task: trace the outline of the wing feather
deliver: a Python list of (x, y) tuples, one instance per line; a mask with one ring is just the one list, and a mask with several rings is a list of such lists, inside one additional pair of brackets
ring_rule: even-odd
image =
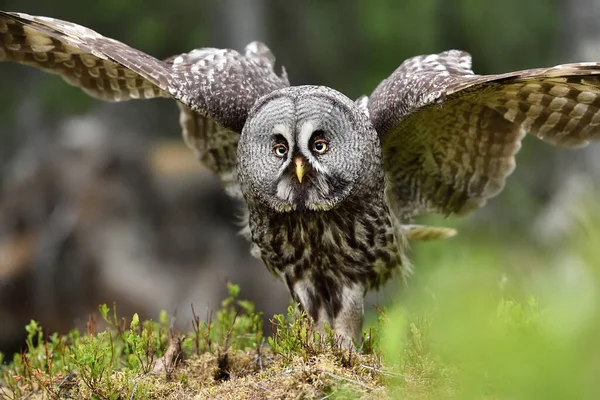
[(529, 133), (550, 144), (565, 147), (581, 147), (600, 138), (600, 63), (579, 63), (486, 76), (475, 75), (470, 69), (470, 56), (464, 52), (453, 50), (435, 55), (422, 56), (409, 59), (375, 89), (368, 102), (371, 119), (381, 138), (387, 181), (388, 200), (399, 217), (408, 217), (423, 212), (432, 211), (447, 214), (464, 214), (484, 205), (488, 199), (499, 193), (504, 186), (506, 178), (515, 168), (515, 155), (520, 148), (522, 138)]
[(0, 60), (11, 61), (32, 66), (60, 76), (69, 83), (80, 88), (92, 96), (107, 101), (120, 101), (161, 97), (170, 97), (179, 101), (180, 121), (186, 143), (204, 164), (219, 177), (227, 191), (235, 197), (241, 197), (236, 178), (236, 152), (239, 136), (248, 114), (256, 100), (272, 91), (289, 85), (285, 71), (278, 77), (273, 70), (275, 58), (267, 46), (259, 42), (249, 43), (243, 55), (230, 49), (200, 48), (162, 61), (113, 39), (107, 38), (92, 30), (76, 24), (52, 18), (0, 11)]
[(158, 60), (119, 42), (105, 37), (90, 29), (61, 20), (18, 13), (0, 12), (0, 60), (16, 62), (29, 65), (60, 76), (72, 85), (80, 87), (91, 96), (108, 101), (120, 101), (139, 98), (170, 97), (168, 77), (170, 76), (167, 66)]
[(0, 11), (0, 60), (11, 61), (29, 65), (60, 76), (68, 82), (81, 88), (92, 96), (109, 101), (120, 101), (140, 98), (171, 97), (179, 101), (192, 110), (213, 120), (220, 125), (239, 133), (243, 127), (248, 114), (257, 99), (275, 90), (289, 85), (285, 76), (279, 78), (273, 70), (274, 58), (266, 46), (256, 42), (245, 56), (233, 50), (223, 49), (198, 49), (175, 58), (168, 62), (162, 61), (113, 39), (107, 38), (92, 30), (76, 24), (52, 18)]

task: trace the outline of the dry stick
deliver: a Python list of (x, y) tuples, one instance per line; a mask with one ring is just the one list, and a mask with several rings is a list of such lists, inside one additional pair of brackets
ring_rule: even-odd
[(390, 320), (389, 318), (385, 313), (379, 306), (375, 305), (373, 305), (373, 306), (380, 315), (383, 316), (386, 322), (389, 322)]
[(256, 388), (264, 391), (268, 391), (269, 390), (268, 387), (264, 386), (265, 385), (260, 385), (254, 382), (250, 382), (251, 386), (255, 387)]
[(265, 341), (265, 340), (264, 336), (258, 346), (257, 352), (258, 362), (260, 370), (263, 370), (263, 366), (262, 357), (263, 357), (262, 353), (262, 349), (264, 345)]
[(377, 368), (363, 364), (360, 364), (361, 367), (368, 369), (381, 374), (384, 375), (391, 377), (398, 377), (406, 379), (417, 380), (424, 381), (431, 380), (431, 378), (426, 378), (416, 377), (416, 376), (397, 373)]
[(212, 352), (212, 345), (211, 332), (213, 320), (213, 310), (211, 309), (207, 311), (207, 319), (205, 335), (204, 339), (205, 341), (208, 352)]
[(334, 374), (330, 372), (318, 369), (314, 370), (312, 370), (312, 371), (325, 374), (333, 378), (349, 382), (357, 385), (372, 391), (376, 389), (357, 380), (355, 380), (338, 375)]
[(227, 352), (229, 347), (229, 343), (230, 337), (232, 333), (235, 323), (236, 322), (240, 312), (240, 308), (237, 308), (231, 325), (227, 333), (226, 334), (225, 343), (224, 348), (225, 346), (225, 352)]
[(392, 377), (397, 377), (406, 378), (407, 376), (403, 374), (391, 372), (392, 371), (388, 371), (371, 366), (363, 364), (360, 364), (360, 367), (371, 370), (380, 374)]
[(114, 344), (112, 336), (112, 332), (108, 331), (109, 333), (109, 340), (111, 352), (111, 359), (110, 364), (111, 368), (114, 368), (115, 364), (114, 363), (115, 356), (114, 349)]
[[(355, 380), (338, 375), (332, 373), (324, 370), (318, 369), (306, 369), (305, 372), (314, 373), (321, 373), (329, 376), (333, 378), (355, 384), (371, 391), (375, 390), (377, 388), (372, 387), (361, 382), (357, 380)], [(287, 369), (283, 371), (284, 374), (288, 374), (298, 372), (297, 370), (293, 369)]]
[[(167, 346), (165, 353), (161, 359), (165, 373), (165, 379), (169, 380), (169, 377), (181, 359), (181, 355), (182, 351), (181, 346), (180, 333), (175, 330), (175, 324), (177, 313), (175, 310), (170, 320)], [(153, 361), (154, 366), (152, 372), (157, 372), (157, 362)], [(192, 306), (192, 312), (193, 310), (193, 304)]]
[(138, 387), (139, 381), (136, 381), (133, 388), (131, 396), (130, 395), (130, 400), (133, 400)]
[(44, 343), (44, 347), (46, 359), (46, 366), (45, 364), (47, 374), (50, 376), (52, 375), (52, 360), (50, 356), (50, 353), (48, 344), (49, 336), (49, 332), (47, 328), (45, 332)]
[(199, 328), (200, 321), (195, 311), (193, 303), (190, 304), (191, 307), (192, 315), (193, 318), (192, 323), (192, 325), (194, 333), (194, 341), (196, 349), (196, 355), (199, 355), (200, 349), (199, 351), (200, 339), (200, 326)]
[(60, 381), (56, 387), (59, 390), (66, 381), (75, 377), (75, 374), (69, 373)]

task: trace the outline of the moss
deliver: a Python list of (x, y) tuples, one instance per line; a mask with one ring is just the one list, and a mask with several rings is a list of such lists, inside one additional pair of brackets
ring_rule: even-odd
[[(63, 398), (123, 399), (240, 398), (312, 398), (351, 392), (360, 398), (385, 392), (377, 352), (360, 353), (343, 349), (336, 341), (332, 331), (322, 337), (304, 315), (297, 316), (292, 306), (287, 316), (277, 315), (273, 318), (275, 336), (266, 341), (261, 330), (261, 316), (250, 302), (237, 299), (239, 288), (229, 284), (230, 296), (224, 300), (213, 321), (200, 321), (194, 316), (193, 331), (185, 335), (171, 330), (169, 318), (163, 313), (158, 321), (140, 321), (136, 314), (129, 321), (117, 315), (116, 306), (100, 305), (99, 314), (107, 328), (99, 332), (96, 318), (90, 317), (86, 332), (73, 331), (66, 335), (44, 335), (42, 327), (33, 320), (27, 327), (27, 351), (14, 356), (12, 362), (2, 368), (1, 398), (13, 399), (26, 397), (30, 399)], [(169, 348), (179, 349), (170, 353)]]

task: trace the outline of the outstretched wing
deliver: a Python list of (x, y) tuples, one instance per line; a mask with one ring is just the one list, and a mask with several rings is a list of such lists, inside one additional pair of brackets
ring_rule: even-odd
[(198, 49), (162, 61), (82, 26), (56, 19), (0, 11), (0, 60), (22, 63), (59, 75), (69, 83), (79, 87), (92, 96), (106, 101), (119, 101), (160, 97), (171, 97), (179, 101), (181, 113), (180, 121), (185, 141), (195, 152), (200, 160), (219, 177), (230, 194), (240, 198), (235, 172), (237, 142), (250, 109), (258, 98), (274, 90), (290, 85), (284, 70), (280, 78), (274, 71), (274, 56), (264, 44), (256, 42), (247, 45), (244, 56), (233, 50), (209, 48)]
[(68, 22), (56, 19), (0, 11), (0, 60), (12, 61), (30, 65), (61, 76), (68, 82), (81, 88), (92, 96), (109, 101), (120, 101), (140, 98), (171, 97), (181, 102), (194, 111), (235, 132), (240, 132), (250, 109), (258, 98), (278, 88), (287, 86), (287, 80), (279, 77), (273, 72), (272, 63), (264, 62), (262, 58), (244, 56), (233, 50), (217, 49), (201, 49), (193, 51), (193, 63), (188, 63), (182, 56), (171, 63), (162, 61), (115, 40), (105, 37), (90, 29)]
[(464, 214), (479, 207), (502, 190), (506, 178), (515, 168), (515, 155), (525, 134), (529, 133), (550, 144), (567, 147), (580, 147), (600, 138), (600, 63), (582, 63), (478, 77), (472, 72), (470, 55), (464, 52), (453, 50), (438, 54), (415, 57), (406, 61), (375, 89), (369, 100), (370, 117), (381, 138), (387, 182), (386, 193), (393, 210), (400, 217), (408, 217), (422, 212), (433, 211), (445, 214)]
[(102, 36), (94, 31), (78, 25), (56, 19), (17, 13), (0, 12), (0, 60), (17, 62), (33, 66), (48, 72), (60, 75), (68, 82), (81, 88), (92, 96), (109, 101), (119, 101), (139, 98), (170, 97), (177, 84), (177, 79), (164, 63), (144, 53), (131, 48), (119, 42)]

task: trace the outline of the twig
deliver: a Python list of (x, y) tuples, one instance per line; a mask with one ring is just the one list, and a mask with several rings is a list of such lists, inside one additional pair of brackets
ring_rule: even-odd
[(376, 389), (359, 381), (348, 378), (338, 375), (334, 374), (330, 372), (318, 369), (315, 370), (313, 370), (314, 372), (321, 373), (325, 374), (333, 378), (340, 380), (346, 381), (350, 383), (352, 383), (372, 391)]
[(333, 392), (325, 396), (320, 398), (319, 400), (324, 400), (329, 398), (336, 392)]
[(405, 378), (403, 379), (419, 380), (424, 381), (431, 380), (431, 378), (423, 378), (410, 375), (400, 374), (402, 373), (397, 373), (381, 369), (376, 368), (372, 366), (369, 366), (364, 364), (360, 364), (361, 368), (362, 367), (387, 376)]
[(32, 396), (34, 393), (33, 391), (29, 393), (20, 399), (21, 400), (25, 400)]
[(130, 397), (130, 400), (133, 400), (135, 396), (138, 386), (139, 382), (139, 381), (140, 380), (136, 380), (136, 381), (133, 388), (132, 393)]
[(224, 346), (225, 350), (225, 352), (227, 352), (229, 348), (229, 342), (233, 329), (238, 317), (241, 310), (240, 308), (237, 308), (235, 313), (233, 319), (232, 323), (226, 334)]
[(267, 386), (256, 384), (258, 383), (251, 382), (250, 385), (256, 388), (264, 391), (268, 391), (268, 387), (265, 387)]
[(399, 377), (404, 378), (407, 376), (406, 375), (385, 370), (376, 368), (375, 367), (363, 364), (360, 364), (360, 367), (371, 370), (380, 374), (392, 377)]
[(260, 370), (263, 370), (263, 364), (262, 357), (263, 357), (262, 353), (262, 349), (264, 345), (265, 341), (265, 340), (264, 336), (258, 346), (257, 353), (258, 363)]
[(74, 379), (76, 375), (72, 373), (69, 373), (60, 381), (56, 387), (57, 389), (61, 389), (64, 384), (69, 380)]
[(387, 316), (379, 306), (375, 305), (373, 305), (373, 306), (380, 315), (384, 317), (385, 321), (388, 322), (390, 321), (389, 317)]

